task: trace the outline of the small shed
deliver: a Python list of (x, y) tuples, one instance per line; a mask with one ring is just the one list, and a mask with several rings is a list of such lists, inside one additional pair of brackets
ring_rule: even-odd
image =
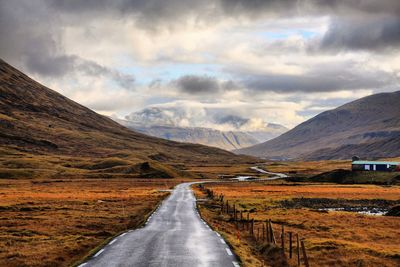
[(352, 170), (355, 171), (385, 171), (387, 172), (400, 171), (400, 162), (377, 161), (362, 161), (358, 160), (352, 162)]

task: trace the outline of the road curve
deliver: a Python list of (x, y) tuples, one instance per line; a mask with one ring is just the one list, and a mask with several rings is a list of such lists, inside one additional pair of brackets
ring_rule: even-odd
[(100, 250), (91, 258), (87, 262), (80, 265), (85, 267), (94, 266), (133, 266), (137, 267), (146, 266), (160, 266), (164, 267), (171, 266), (177, 267), (182, 266), (188, 266), (192, 267), (199, 266), (216, 266), (220, 267), (229, 266), (239, 266), (237, 259), (223, 239), (216, 232), (212, 231), (206, 223), (200, 218), (195, 205), (196, 200), (190, 187), (191, 183), (184, 183), (175, 187), (172, 193), (150, 217), (145, 227), (124, 233), (110, 241), (105, 247)]
[(289, 177), (287, 175), (282, 173), (278, 173), (266, 171), (257, 166), (253, 166), (255, 167), (250, 167), (250, 169), (257, 171), (261, 173), (272, 175), (274, 176), (262, 179), (263, 180), (273, 180), (285, 178)]

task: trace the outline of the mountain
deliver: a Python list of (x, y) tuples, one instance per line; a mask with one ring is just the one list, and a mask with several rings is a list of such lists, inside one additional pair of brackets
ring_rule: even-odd
[(390, 93), (381, 93), (365, 97), (349, 103), (332, 110), (324, 112), (310, 119), (291, 130), (272, 140), (247, 148), (234, 151), (237, 153), (258, 156), (271, 159), (285, 159), (298, 158), (315, 160), (324, 159), (346, 159), (350, 158), (354, 155), (364, 158), (395, 157), (400, 155), (400, 91)]
[(224, 132), (208, 128), (194, 127), (185, 127), (163, 126), (137, 126), (139, 125), (130, 126), (128, 122), (119, 121), (120, 123), (127, 127), (144, 134), (157, 137), (181, 142), (201, 144), (209, 146), (216, 147), (227, 150), (232, 150), (251, 146), (260, 143), (257, 139), (244, 132), (232, 131), (228, 131)]
[[(147, 136), (133, 131), (73, 101), (35, 81), (0, 59), (0, 153), (3, 159), (7, 157), (20, 160), (18, 164), (13, 161), (0, 161), (0, 168), (12, 169), (21, 164), (26, 167), (22, 162), (21, 158), (26, 157), (24, 163), (29, 162), (29, 158), (40, 158), (50, 164), (58, 162), (56, 167), (58, 172), (67, 172), (68, 168), (83, 169), (102, 169), (103, 163), (107, 166), (111, 166), (113, 172), (122, 171), (126, 173), (134, 173), (143, 163), (144, 169), (151, 169), (154, 164), (157, 168), (173, 170), (177, 164), (236, 163), (250, 162), (253, 158), (238, 156), (223, 150), (206, 146), (175, 142)], [(39, 160), (35, 164), (31, 163), (29, 168), (45, 164)], [(61, 157), (69, 160), (71, 162), (62, 162)], [(120, 165), (126, 165), (123, 169)]]
[(258, 140), (258, 144), (272, 139), (288, 131), (289, 129), (279, 124), (269, 123), (267, 123), (264, 130), (262, 132), (261, 130), (257, 131), (247, 131), (246, 133)]
[[(137, 112), (132, 113), (123, 119), (113, 118), (114, 120), (127, 127), (136, 131), (149, 135), (175, 141), (201, 144), (220, 148), (228, 150), (238, 149), (254, 145), (271, 139), (287, 131), (287, 128), (278, 124), (269, 123), (255, 130), (251, 128), (252, 120), (233, 115), (227, 115), (213, 114), (208, 110), (192, 110), (180, 107), (170, 107), (166, 108), (154, 107), (150, 107)], [(210, 127), (198, 126), (195, 125), (204, 125)]]

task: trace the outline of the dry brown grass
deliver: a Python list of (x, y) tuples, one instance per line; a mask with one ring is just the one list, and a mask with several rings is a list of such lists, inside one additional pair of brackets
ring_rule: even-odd
[(116, 179), (108, 180), (100, 179), (86, 180), (75, 179), (71, 180), (0, 180), (0, 266), (67, 266), (81, 259), (97, 246), (109, 238), (124, 230), (139, 227), (146, 218), (166, 194), (157, 190), (170, 188), (180, 182), (179, 180), (154, 180)]
[(300, 162), (298, 161), (294, 162), (290, 161), (284, 162), (277, 162), (266, 164), (266, 167), (269, 171), (276, 172), (305, 175), (313, 175), (318, 174), (324, 172), (331, 171), (335, 169), (351, 169), (351, 161), (345, 160), (332, 160), (328, 161), (326, 160), (324, 161), (312, 161)]
[[(273, 172), (279, 172), (292, 174), (305, 175), (313, 175), (338, 169), (351, 170), (351, 160), (322, 160), (320, 161), (290, 161), (278, 162), (266, 163), (265, 168)], [(400, 161), (400, 158), (388, 158), (380, 160), (389, 161)]]
[[(209, 184), (205, 186), (218, 194), (222, 193), (231, 204), (235, 203), (239, 209), (252, 211), (250, 217), (258, 221), (263, 221), (267, 219), (272, 219), (278, 232), (281, 224), (285, 225), (286, 231), (291, 231), (306, 239), (306, 245), (311, 266), (400, 266), (400, 247), (398, 242), (400, 235), (400, 221), (399, 217), (371, 216), (348, 212), (331, 212), (327, 213), (305, 208), (295, 209), (288, 209), (276, 204), (280, 200), (303, 197), (310, 198), (377, 199), (400, 200), (400, 187), (396, 186), (390, 187), (385, 187), (369, 185), (361, 185), (353, 186), (349, 185), (293, 184), (280, 184), (276, 182), (272, 184), (251, 182), (253, 183), (237, 183)], [(235, 228), (222, 217), (217, 210), (203, 206), (201, 210), (203, 216), (211, 225), (224, 234), (242, 260), (245, 266), (262, 266), (261, 262), (265, 259), (257, 249), (257, 245), (250, 240), (242, 239), (240, 243), (237, 239)]]

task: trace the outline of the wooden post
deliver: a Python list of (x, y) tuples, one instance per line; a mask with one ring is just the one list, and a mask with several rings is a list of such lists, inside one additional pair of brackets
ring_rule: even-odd
[(240, 214), (240, 220), (243, 221), (243, 211), (241, 209)]
[(265, 222), (266, 235), (267, 243), (269, 244), (271, 242), (270, 235), (269, 225), (267, 219)]
[(254, 219), (252, 219), (252, 233), (254, 237), (255, 235), (255, 233), (254, 228), (255, 230), (254, 223)]
[(234, 216), (233, 216), (235, 223), (236, 221), (236, 204), (234, 204), (233, 207)]
[(265, 232), (264, 223), (260, 224), (262, 225), (262, 238), (261, 236), (262, 242), (265, 242)]
[(260, 231), (259, 230), (261, 229), (257, 228), (257, 239), (256, 239), (259, 243), (260, 239)]
[(300, 257), (300, 249), (299, 238), (298, 234), (296, 234), (297, 244), (296, 251), (297, 249), (297, 262), (298, 262), (297, 266), (299, 267), (301, 266)]
[(270, 223), (271, 236), (271, 240), (274, 245), (276, 245), (276, 240), (272, 225), (272, 221), (270, 219), (269, 223)]
[(305, 245), (304, 247), (304, 242), (305, 241), (301, 240), (301, 244), (303, 256), (304, 263), (306, 267), (309, 267), (308, 259), (306, 254)]
[(285, 252), (285, 236), (284, 229), (284, 225), (282, 224), (281, 240), (281, 245), (282, 253), (284, 256)]
[(251, 230), (252, 228), (251, 224), (251, 220), (249, 220), (249, 230), (248, 228), (249, 234), (252, 234)]
[(246, 227), (247, 231), (250, 231), (249, 225), (250, 221), (249, 216), (250, 218), (250, 215), (247, 211), (247, 216)]
[(289, 257), (291, 260), (292, 256), (292, 232), (289, 232)]

